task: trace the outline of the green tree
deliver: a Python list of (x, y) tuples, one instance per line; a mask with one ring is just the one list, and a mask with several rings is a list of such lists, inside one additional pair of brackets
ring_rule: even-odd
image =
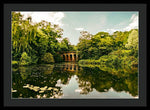
[(54, 59), (52, 54), (50, 53), (45, 53), (41, 60), (45, 63), (54, 63)]
[(23, 17), (20, 12), (12, 12), (12, 31), (11, 29), (12, 35), (12, 60), (16, 60), (19, 61), (22, 53), (25, 52), (34, 60), (33, 63), (41, 63), (41, 57), (47, 52), (48, 52), (55, 56), (54, 57), (55, 59), (59, 59), (57, 57), (58, 52), (60, 52), (61, 51), (59, 43), (57, 39), (62, 37), (61, 36), (63, 31), (58, 25), (51, 25), (51, 23), (50, 22), (42, 21), (38, 23), (34, 23), (33, 24), (31, 16), (26, 19), (22, 19)]
[(79, 59), (88, 59), (89, 57), (88, 50), (91, 46), (91, 40), (92, 34), (88, 33), (90, 32), (84, 31), (82, 31), (80, 32), (81, 36), (79, 38), (79, 44), (78, 42), (77, 46), (79, 53), (80, 56)]
[(105, 55), (106, 55), (113, 50), (114, 42), (113, 38), (108, 34), (110, 33), (104, 32), (100, 32), (94, 35), (89, 34), (91, 33), (85, 32), (80, 33), (82, 34), (80, 38), (79, 39), (79, 43), (77, 45), (79, 51), (80, 59), (99, 59), (100, 56)]
[(28, 54), (25, 52), (23, 52), (20, 59), (19, 65), (30, 65), (32, 62), (30, 55), (29, 57)]
[[(12, 12), (12, 32), (11, 30), (12, 34), (12, 47), (14, 54), (17, 53), (21, 53), (25, 51), (28, 53), (30, 53), (31, 50), (32, 52), (32, 47), (30, 45), (31, 41), (35, 39), (36, 33), (37, 28), (36, 25), (32, 25), (32, 22), (30, 17), (25, 20), (22, 19), (23, 16), (20, 13)], [(21, 57), (18, 55), (22, 55), (20, 54), (19, 54), (15, 57)]]
[(131, 49), (138, 49), (138, 31), (136, 30), (132, 30), (128, 37), (127, 43), (126, 46), (125, 44), (126, 48)]
[(124, 47), (127, 42), (128, 37), (130, 32), (126, 31), (125, 32), (117, 31), (113, 33), (112, 38), (113, 36), (115, 43), (114, 41), (115, 45), (114, 44), (115, 48), (116, 49), (120, 48), (124, 48)]
[(60, 44), (60, 49), (62, 52), (73, 51), (75, 50), (75, 46), (73, 44), (72, 46), (68, 38), (63, 38)]

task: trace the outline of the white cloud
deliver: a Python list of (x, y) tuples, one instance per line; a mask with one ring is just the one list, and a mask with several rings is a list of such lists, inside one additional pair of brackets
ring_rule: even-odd
[[(139, 15), (133, 14), (130, 19), (129, 21), (129, 25), (124, 28), (120, 28), (116, 29), (112, 28), (114, 29), (106, 29), (106, 32), (110, 32), (108, 33), (113, 34), (113, 32), (118, 31), (130, 31), (132, 29), (138, 29), (139, 20), (137, 19), (139, 19), (138, 16)], [(120, 23), (119, 22), (118, 26), (124, 25), (126, 22), (125, 21)]]
[(136, 14), (133, 14), (130, 19), (131, 23), (136, 17)]
[(32, 18), (32, 21), (35, 23), (37, 23), (43, 20), (50, 22), (53, 24), (56, 24), (60, 26), (60, 27), (63, 26), (62, 19), (64, 17), (64, 13), (62, 12), (19, 12), (24, 15), (24, 19), (28, 17), (29, 16), (33, 17)]
[(83, 31), (84, 28), (75, 28), (75, 30), (82, 31)]
[(132, 29), (138, 29), (139, 19), (138, 15), (134, 14), (133, 14), (130, 19), (130, 24), (122, 30), (127, 31), (128, 31)]

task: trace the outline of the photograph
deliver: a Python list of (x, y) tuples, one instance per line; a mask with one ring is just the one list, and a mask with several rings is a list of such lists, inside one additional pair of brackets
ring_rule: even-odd
[(139, 25), (139, 11), (20, 11), (11, 11), (11, 82), (11, 99), (139, 99), (139, 36)]

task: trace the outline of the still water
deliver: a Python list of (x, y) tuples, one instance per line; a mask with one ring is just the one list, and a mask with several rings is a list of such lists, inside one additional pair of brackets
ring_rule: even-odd
[(65, 63), (52, 64), (48, 64), (29, 66), (25, 66), (14, 68), (13, 66), (12, 71), (12, 85), (11, 89), (12, 93), (12, 98), (48, 98), (52, 99), (56, 98), (63, 99), (96, 99), (116, 99), (127, 98), (125, 99), (132, 98), (138, 98), (138, 75), (137, 68), (119, 69), (110, 68), (103, 66), (83, 65), (79, 65), (76, 63), (71, 62)]

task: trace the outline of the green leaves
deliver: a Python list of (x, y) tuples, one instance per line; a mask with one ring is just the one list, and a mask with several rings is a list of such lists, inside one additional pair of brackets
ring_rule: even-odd
[(132, 48), (137, 49), (138, 47), (138, 31), (136, 30), (132, 30), (130, 34), (129, 35), (127, 42), (128, 43), (124, 46), (130, 49)]
[[(13, 56), (13, 60), (21, 59), (20, 58), (22, 53), (25, 52), (30, 56), (34, 56), (33, 55), (37, 58), (34, 59), (41, 59), (42, 55), (43, 55), (47, 52), (54, 54), (59, 50), (61, 50), (57, 48), (60, 48), (58, 41), (56, 38), (60, 38), (63, 30), (57, 25), (52, 26), (50, 22), (42, 21), (39, 23), (34, 23), (33, 24), (31, 16), (26, 19), (22, 19), (23, 16), (19, 13), (15, 12), (12, 12), (12, 28), (11, 32), (12, 42)], [(36, 60), (34, 63), (37, 62)]]
[(20, 59), (19, 65), (30, 65), (32, 62), (31, 57), (28, 56), (26, 52), (23, 52)]
[[(130, 30), (132, 31), (127, 31), (123, 32), (119, 31), (114, 32), (113, 35), (109, 35), (109, 33), (105, 32), (98, 32), (97, 34), (93, 35), (92, 34), (90, 38), (89, 36), (90, 36), (89, 32), (82, 32), (81, 35), (82, 35), (79, 39), (79, 43), (77, 45), (79, 51), (80, 57), (80, 59), (96, 59), (104, 55), (108, 55), (111, 52), (115, 50), (119, 50), (120, 49), (125, 50), (123, 49), (128, 49), (137, 48), (134, 50), (137, 50), (138, 44), (138, 30), (134, 29)], [(136, 51), (132, 54), (136, 54), (134, 55), (137, 56), (137, 51)]]
[(94, 35), (91, 35), (87, 32), (82, 32), (82, 36), (81, 36), (79, 41), (80, 41), (77, 45), (78, 49), (80, 52), (79, 51), (80, 57), (80, 59), (84, 59), (91, 58), (97, 59), (101, 56), (107, 54), (108, 54), (108, 52), (112, 51), (112, 48), (114, 44), (114, 40), (113, 39), (109, 34), (110, 33), (104, 32), (100, 32)]
[[(18, 13), (14, 12), (12, 14), (12, 39), (13, 49), (14, 47), (16, 52), (21, 52), (21, 53), (26, 50), (29, 46), (27, 45), (31, 45), (28, 43), (31, 43), (32, 39), (33, 41), (36, 35), (36, 33), (37, 27), (32, 25), (31, 21), (28, 21), (31, 19), (26, 20), (22, 20), (22, 15)], [(16, 18), (13, 18), (14, 17)]]
[(63, 38), (60, 44), (60, 48), (62, 52), (67, 51), (74, 51), (75, 49), (76, 48), (72, 45), (70, 44), (72, 43), (70, 43), (68, 38), (64, 38), (64, 40)]
[(45, 63), (54, 63), (54, 59), (52, 54), (51, 53), (48, 53), (44, 54), (44, 55), (41, 60)]

